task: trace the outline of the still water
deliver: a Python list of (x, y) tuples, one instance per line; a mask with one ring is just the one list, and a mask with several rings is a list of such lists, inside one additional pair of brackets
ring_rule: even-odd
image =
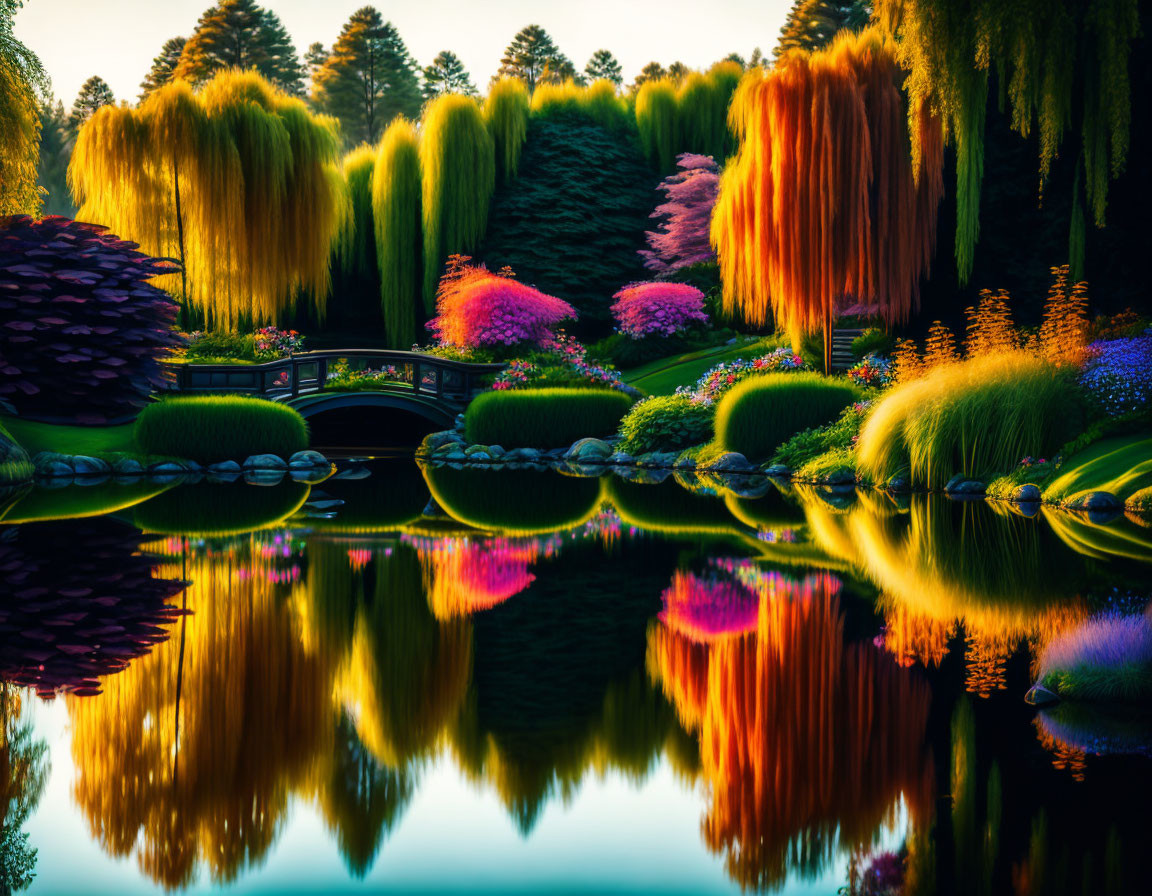
[(714, 495), (699, 483), (645, 483), (527, 471), (421, 470), (409, 459), (342, 464), (337, 476), (320, 484), (72, 487), (13, 496), (0, 505), (0, 667), (5, 728), (0, 781), (8, 795), (2, 860), (8, 876), (35, 873), (28, 893), (279, 892), (833, 893), (1140, 893), (1152, 834), (1152, 723), (1141, 713), (1066, 703), (1041, 711), (1023, 702), (1045, 645), (1104, 610), (1141, 612), (1152, 593), (1152, 530), (1123, 517), (1103, 525), (1046, 509), (1032, 519), (982, 503), (793, 490)]

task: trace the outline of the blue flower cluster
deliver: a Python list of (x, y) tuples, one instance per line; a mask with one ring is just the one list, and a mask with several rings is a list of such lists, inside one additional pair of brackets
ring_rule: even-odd
[(1114, 416), (1139, 411), (1147, 408), (1152, 397), (1152, 336), (1142, 336), (1094, 342), (1089, 347), (1089, 355), (1081, 379), (1082, 386), (1109, 416)]

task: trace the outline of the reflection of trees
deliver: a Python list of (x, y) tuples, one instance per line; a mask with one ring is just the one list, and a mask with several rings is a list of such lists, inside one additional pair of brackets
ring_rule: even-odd
[(703, 653), (698, 645), (684, 646), (685, 636), (657, 626), (650, 634), (648, 663), (686, 721), (697, 720), (702, 770), (712, 796), (703, 831), (709, 847), (726, 855), (730, 873), (745, 886), (763, 887), (783, 882), (790, 867), (814, 874), (825, 866), (837, 841), (855, 846), (869, 845), (903, 793), (914, 813), (924, 811), (927, 796), (922, 753), (929, 701), (928, 687), (869, 645), (846, 645), (835, 579), (813, 576), (787, 591), (777, 581), (774, 595), (762, 598), (755, 632), (714, 640)]
[(183, 587), (177, 574), (167, 578), (152, 576), (153, 561), (139, 553), (141, 533), (112, 519), (96, 518), (28, 524), (3, 531), (0, 545), (0, 680), (35, 689), (44, 697), (65, 689), (79, 693), (97, 692), (97, 677), (117, 672), (167, 638), (169, 626), (181, 611), (166, 602)]
[(227, 881), (265, 856), (283, 820), (290, 787), (305, 776), (315, 756), (331, 748), (330, 670), (325, 656), (303, 652), (298, 625), (260, 565), (271, 561), (232, 550), (189, 562), (187, 601), (192, 614), (182, 622), (182, 635), (103, 683), (106, 692), (98, 700), (70, 699), (73, 759), (78, 773), (74, 794), (100, 844), (114, 856), (134, 854), (146, 874), (168, 887), (184, 886), (193, 881), (198, 863), (205, 863), (215, 881)]
[(45, 741), (32, 738), (32, 722), (21, 710), (21, 700), (15, 689), (0, 683), (0, 893), (7, 894), (24, 889), (31, 884), (37, 853), (28, 842), (28, 835), (21, 830), (42, 795), (48, 772), (47, 747)]
[(428, 602), (437, 618), (446, 619), (466, 615), (496, 606), (527, 588), (536, 578), (529, 568), (540, 556), (542, 549), (537, 539), (450, 537), (414, 539), (424, 571)]

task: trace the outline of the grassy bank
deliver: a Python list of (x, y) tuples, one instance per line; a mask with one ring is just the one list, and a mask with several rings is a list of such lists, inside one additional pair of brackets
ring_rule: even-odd
[(757, 341), (707, 348), (647, 363), (625, 373), (624, 378), (627, 383), (651, 395), (671, 395), (679, 385), (692, 385), (706, 372), (717, 364), (738, 358), (751, 358), (768, 353), (783, 344), (781, 337), (767, 337)]
[(108, 427), (47, 424), (16, 417), (1, 417), (0, 429), (6, 429), (16, 441), (33, 457), (42, 451), (50, 451), (64, 454), (81, 455), (106, 458), (110, 456), (139, 453), (134, 434), (134, 427), (132, 423)]

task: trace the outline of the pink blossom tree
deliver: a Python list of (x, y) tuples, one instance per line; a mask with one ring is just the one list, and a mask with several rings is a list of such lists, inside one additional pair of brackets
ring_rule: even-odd
[(716, 261), (716, 257), (710, 243), (710, 223), (719, 188), (719, 167), (710, 156), (686, 153), (678, 157), (678, 172), (666, 178), (658, 188), (664, 192), (666, 201), (658, 206), (650, 217), (664, 219), (657, 230), (648, 232), (646, 236), (650, 248), (639, 252), (644, 261), (644, 266), (658, 275), (665, 275), (691, 265)]
[(652, 281), (629, 284), (612, 297), (617, 300), (611, 309), (621, 332), (636, 340), (653, 335), (672, 336), (695, 324), (707, 324), (708, 317), (704, 310), (705, 296), (699, 289), (688, 284)]

